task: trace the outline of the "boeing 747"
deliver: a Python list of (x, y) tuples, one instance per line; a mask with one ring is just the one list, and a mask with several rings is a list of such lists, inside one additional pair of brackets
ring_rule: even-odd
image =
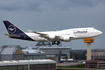
[(98, 36), (102, 34), (102, 32), (92, 27), (80, 28), (67, 29), (58, 31), (53, 31), (39, 32), (33, 31), (28, 29), (28, 31), (31, 33), (27, 33), (23, 31), (13, 24), (11, 22), (7, 21), (3, 21), (6, 28), (9, 34), (5, 34), (8, 38), (12, 38), (25, 40), (36, 41), (48, 41), (52, 42), (52, 45), (56, 44), (59, 45), (60, 43), (60, 41), (69, 42), (72, 40), (78, 39), (91, 38)]

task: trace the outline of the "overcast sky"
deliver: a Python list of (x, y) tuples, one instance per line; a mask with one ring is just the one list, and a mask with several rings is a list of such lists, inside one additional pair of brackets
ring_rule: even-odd
[[(29, 46), (35, 46), (35, 45), (37, 42), (28, 41), (15, 39), (8, 38), (3, 34), (7, 34), (8, 33), (2, 21), (4, 20), (8, 20), (13, 23), (21, 29), (26, 32), (28, 32), (27, 29), (30, 29), (34, 31), (48, 31), (68, 29), (72, 28), (89, 27), (93, 27), (103, 32), (103, 34), (97, 37), (95, 37), (95, 42), (93, 43), (91, 48), (94, 49), (98, 48), (103, 49), (105, 49), (105, 33), (104, 35), (105, 29), (105, 0), (0, 0), (0, 23), (1, 21), (0, 28), (0, 45), (12, 45)], [(84, 41), (82, 40), (73, 40), (70, 42), (63, 42), (64, 47), (65, 46), (68, 46), (72, 48), (73, 49), (87, 49), (87, 44), (82, 42)]]

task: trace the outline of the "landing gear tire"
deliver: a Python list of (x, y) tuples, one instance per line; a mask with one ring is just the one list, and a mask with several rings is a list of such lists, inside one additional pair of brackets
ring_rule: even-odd
[(52, 45), (59, 45), (60, 43), (60, 41), (56, 41), (58, 42), (52, 42)]
[(52, 42), (52, 45), (57, 44), (54, 42)]
[(61, 44), (60, 43), (60, 41), (57, 41), (57, 45)]

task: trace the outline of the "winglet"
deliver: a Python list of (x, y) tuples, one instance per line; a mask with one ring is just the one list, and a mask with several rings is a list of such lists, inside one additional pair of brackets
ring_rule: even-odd
[(36, 32), (29, 29), (28, 30), (29, 32), (36, 33)]

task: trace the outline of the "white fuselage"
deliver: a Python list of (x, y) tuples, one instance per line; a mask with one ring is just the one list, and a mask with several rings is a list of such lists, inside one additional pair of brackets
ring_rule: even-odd
[(63, 30), (57, 31), (53, 31), (39, 32), (34, 31), (30, 30), (27, 30), (32, 33), (27, 33), (23, 31), (13, 24), (11, 22), (7, 21), (3, 21), (4, 24), (9, 34), (5, 34), (7, 37), (12, 38), (25, 40), (34, 41), (48, 41), (52, 42), (52, 45), (56, 44), (59, 45), (60, 43), (60, 41), (69, 42), (72, 40), (78, 39), (91, 38), (98, 36), (102, 34), (102, 32), (92, 27), (84, 28), (76, 28)]
[[(35, 41), (61, 41), (59, 40), (63, 41), (68, 42), (75, 39), (79, 39), (90, 38), (98, 36), (102, 34), (102, 32), (96, 29), (92, 28), (72, 28), (74, 29), (69, 29), (58, 31), (50, 31), (46, 32), (48, 31), (44, 32), (40, 32), (38, 33), (47, 34), (47, 38), (42, 37), (38, 34), (34, 33), (26, 33), (29, 37)], [(60, 38), (58, 39), (54, 38), (57, 37), (56, 36)]]

